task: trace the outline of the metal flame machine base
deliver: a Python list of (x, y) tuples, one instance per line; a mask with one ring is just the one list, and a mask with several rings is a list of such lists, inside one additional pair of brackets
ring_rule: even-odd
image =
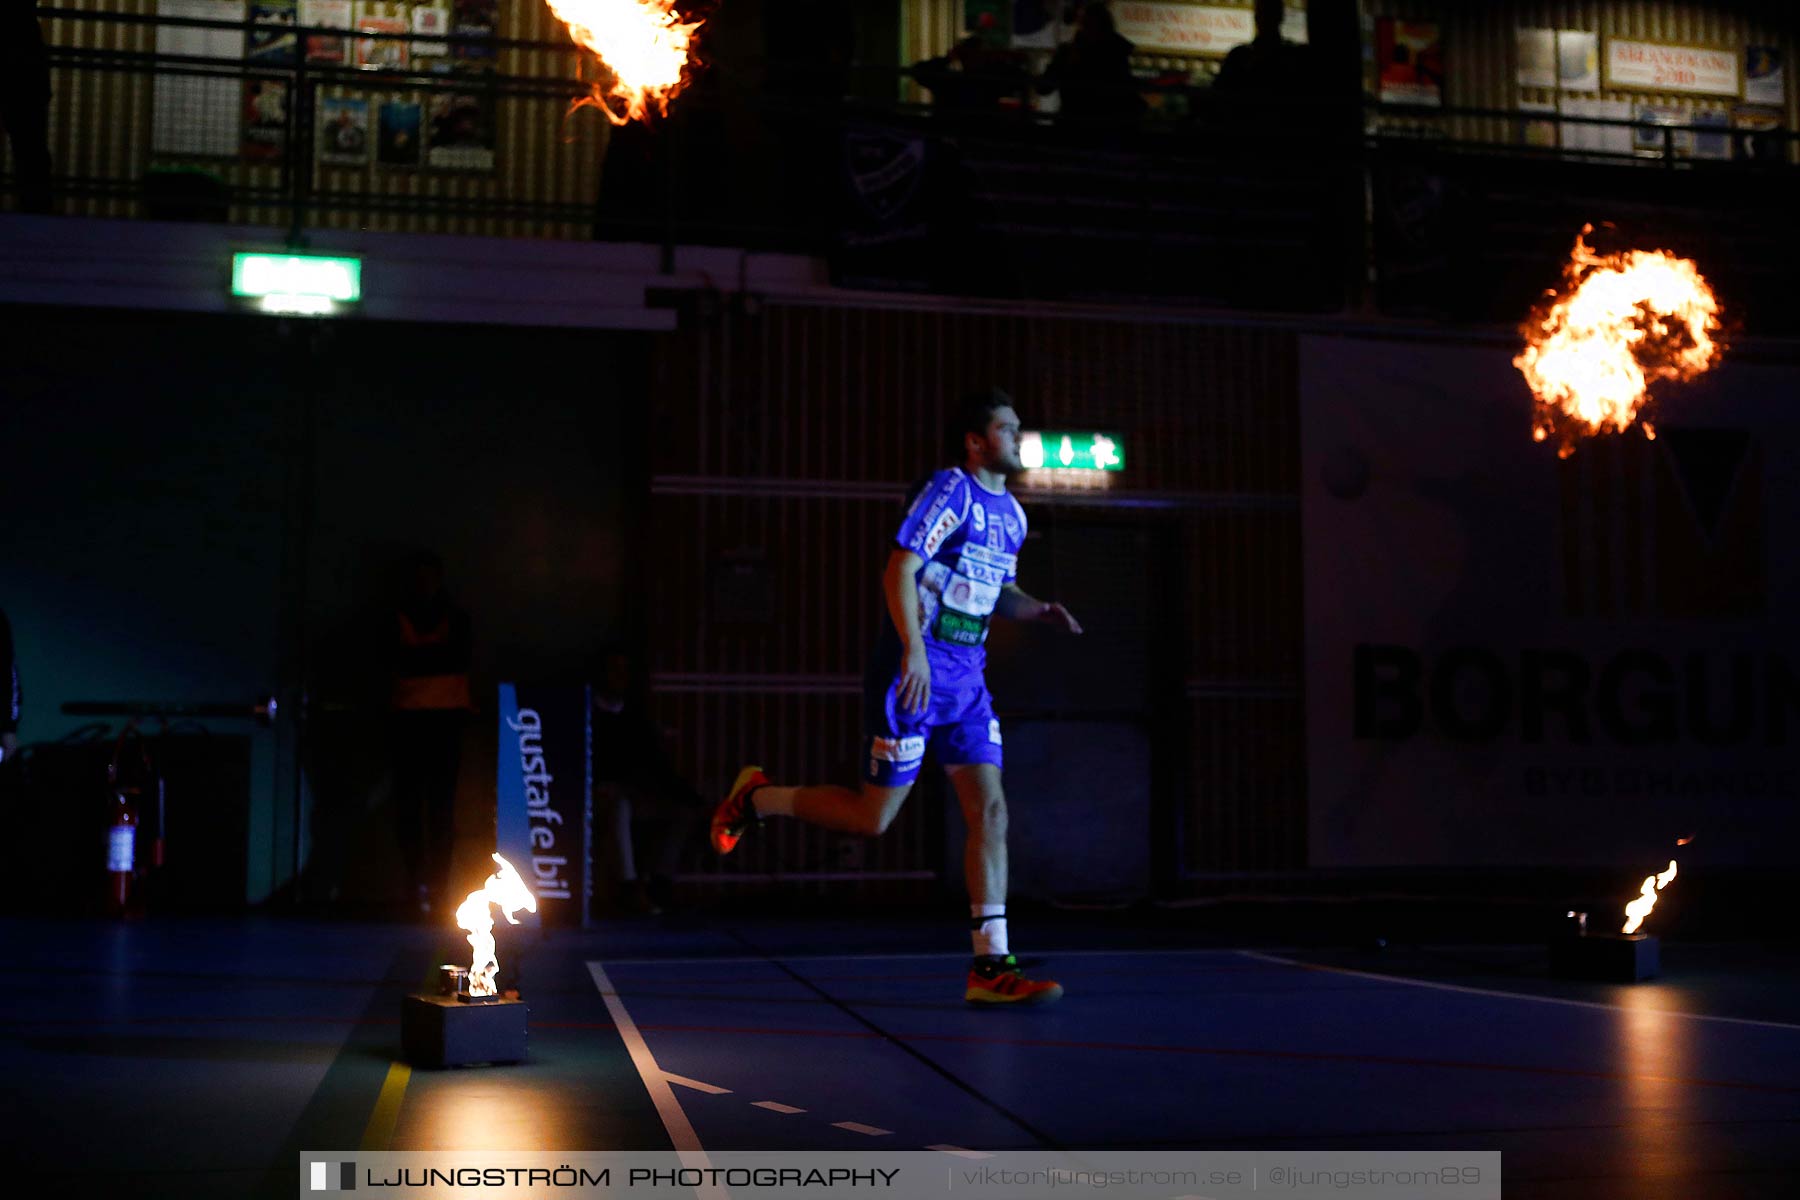
[(1578, 933), (1557, 938), (1549, 944), (1551, 975), (1560, 978), (1608, 982), (1636, 982), (1654, 977), (1659, 972), (1660, 944), (1656, 935), (1637, 933), (1627, 935), (1618, 933), (1594, 934)]
[(479, 1064), (520, 1062), (526, 1059), (528, 1006), (519, 999), (483, 998), (472, 1001), (458, 996), (412, 994), (404, 997), (401, 1016), (402, 1056), (414, 1066), (438, 1068)]

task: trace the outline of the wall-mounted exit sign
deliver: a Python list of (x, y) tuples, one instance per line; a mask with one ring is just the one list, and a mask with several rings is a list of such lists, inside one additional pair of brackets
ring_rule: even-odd
[(361, 300), (361, 259), (352, 257), (281, 253), (244, 252), (233, 254), (231, 294), (268, 313), (329, 316), (343, 305), (354, 304)]
[(1026, 469), (1058, 469), (1080, 471), (1122, 471), (1124, 467), (1123, 437), (1115, 433), (1059, 431), (1023, 431), (1020, 436), (1020, 461)]

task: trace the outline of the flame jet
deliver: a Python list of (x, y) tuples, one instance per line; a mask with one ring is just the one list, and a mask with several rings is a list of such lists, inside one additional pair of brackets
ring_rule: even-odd
[(589, 106), (599, 109), (615, 126), (645, 120), (652, 109), (666, 116), (668, 102), (684, 87), (695, 33), (703, 22), (682, 22), (670, 0), (545, 0), (555, 16), (565, 24), (573, 40), (593, 54), (603, 67), (600, 81), (588, 81), (591, 94), (576, 102), (574, 108)]
[(1657, 893), (1677, 876), (1677, 862), (1672, 859), (1664, 872), (1645, 877), (1639, 896), (1627, 904), (1625, 911), (1627, 918), (1621, 932), (1627, 934), (1635, 933), (1656, 904)]
[(487, 878), (482, 888), (469, 894), (456, 913), (457, 924), (468, 932), (468, 939), (474, 952), (469, 981), (469, 993), (472, 997), (496, 995), (498, 968), (492, 931), (495, 924), (489, 907), (498, 907), (509, 923), (519, 924), (513, 914), (520, 909), (536, 912), (535, 898), (510, 863), (496, 852), (492, 857), (499, 866), (498, 870)]

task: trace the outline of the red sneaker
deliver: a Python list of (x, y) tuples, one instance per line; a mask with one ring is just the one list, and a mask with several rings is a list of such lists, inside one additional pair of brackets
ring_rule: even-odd
[(1063, 996), (1063, 987), (1055, 981), (1028, 979), (1020, 969), (1016, 957), (1010, 954), (1005, 956), (989, 956), (975, 959), (971, 964), (965, 995), (966, 1002), (979, 1005), (1032, 1005), (1052, 1003)]
[(718, 855), (727, 855), (733, 851), (750, 825), (759, 821), (749, 800), (749, 792), (770, 782), (758, 766), (746, 766), (739, 773), (729, 793), (714, 811), (710, 824), (710, 843)]

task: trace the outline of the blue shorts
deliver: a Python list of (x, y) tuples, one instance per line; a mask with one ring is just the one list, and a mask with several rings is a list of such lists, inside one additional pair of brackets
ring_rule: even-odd
[(928, 745), (942, 766), (988, 763), (1003, 766), (1002, 737), (989, 693), (980, 675), (946, 679), (947, 686), (938, 687), (939, 676), (935, 673), (926, 713), (903, 711), (896, 696), (899, 678), (865, 684), (865, 735), (863, 745), (863, 780), (881, 787), (910, 785), (918, 777)]

